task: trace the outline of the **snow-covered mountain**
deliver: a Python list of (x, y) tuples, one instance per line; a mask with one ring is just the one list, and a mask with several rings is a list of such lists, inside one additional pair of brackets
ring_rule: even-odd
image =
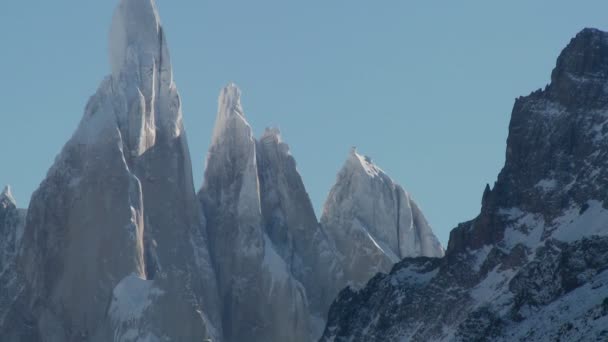
[(608, 33), (586, 28), (572, 40), (560, 55), (548, 86), (516, 100), (510, 124), (505, 164), (493, 188), (487, 187), (483, 195), (481, 214), (474, 219), (459, 225), (451, 234), (446, 256), (441, 259), (405, 258), (387, 275), (378, 275), (362, 290), (345, 289), (330, 309), (329, 320), (322, 341), (608, 341), (608, 207), (606, 195), (608, 174)]
[(187, 144), (182, 122), (180, 100), (173, 78), (166, 41), (154, 4), (151, 0), (123, 0), (116, 11), (112, 25), (109, 48), (112, 71), (89, 101), (80, 125), (65, 146), (31, 200), (23, 234), (22, 251), (18, 258), (18, 272), (25, 287), (13, 305), (24, 323), (4, 327), (2, 336), (14, 336), (14, 340), (71, 341), (75, 340), (116, 341), (154, 340), (168, 337), (174, 340), (186, 340), (194, 336), (217, 338), (221, 336), (216, 281), (203, 231), (203, 218), (196, 201)]
[[(363, 284), (378, 271), (387, 271), (400, 257), (415, 255), (439, 256), (443, 253), (422, 214), (403, 189), (370, 163), (358, 165), (376, 170), (375, 177), (352, 176), (360, 181), (359, 187), (349, 187), (339, 178), (326, 207), (323, 224), (319, 223), (291, 152), (277, 129), (268, 129), (258, 141), (254, 138), (240, 102), (240, 90), (229, 84), (222, 92), (202, 189), (195, 194), (189, 150), (182, 120), (181, 102), (173, 76), (167, 43), (154, 0), (121, 0), (112, 22), (108, 46), (111, 71), (88, 102), (80, 124), (59, 155), (31, 199), (28, 211), (18, 209), (8, 187), (0, 196), (0, 341), (208, 341), (314, 341), (322, 334), (330, 304), (346, 284)], [(369, 224), (370, 240), (396, 249), (375, 251), (345, 249), (349, 242), (343, 232), (354, 232), (351, 221), (360, 220)], [(387, 219), (377, 220), (370, 215), (379, 203), (386, 206)], [(355, 273), (351, 258), (361, 263)], [(382, 269), (375, 264), (379, 259), (386, 263)], [(342, 228), (334, 218), (345, 221)]]
[[(353, 152), (330, 195), (321, 224), (317, 221), (312, 205), (287, 144), (283, 142), (278, 129), (267, 129), (259, 141), (254, 138), (241, 104), (240, 90), (231, 83), (220, 94), (217, 118), (207, 162), (204, 184), (198, 194), (206, 217), (212, 259), (217, 273), (223, 310), (222, 319), (226, 341), (241, 341), (247, 338), (263, 341), (307, 341), (320, 336), (330, 304), (340, 290), (350, 284), (362, 285), (378, 272), (386, 272), (405, 255), (442, 257), (443, 251), (419, 209), (406, 193), (378, 168)], [(376, 231), (361, 237), (362, 230), (352, 222), (367, 220)], [(375, 243), (388, 244), (398, 238), (402, 247), (396, 251), (379, 249)], [(373, 212), (379, 212), (378, 205), (385, 203), (388, 208), (378, 216), (387, 216), (376, 221)], [(366, 168), (376, 170), (374, 175), (365, 173)], [(368, 245), (378, 248), (370, 251)]]
[(378, 272), (389, 272), (393, 265), (405, 257), (416, 256), (443, 257), (444, 251), (419, 208), (406, 191), (377, 166), (371, 162), (371, 158), (359, 154), (353, 147), (348, 158), (339, 174), (326, 202), (321, 220), (321, 225), (335, 244), (348, 284), (357, 288), (362, 286)]

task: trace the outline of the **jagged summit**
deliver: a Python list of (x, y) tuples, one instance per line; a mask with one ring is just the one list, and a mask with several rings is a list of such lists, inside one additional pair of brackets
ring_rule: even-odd
[(344, 165), (338, 174), (336, 182), (332, 188), (324, 206), (321, 223), (330, 238), (335, 241), (337, 250), (343, 260), (346, 277), (355, 288), (361, 286), (377, 272), (388, 272), (394, 264), (406, 256), (442, 257), (444, 252), (434, 233), (418, 207), (407, 192), (367, 157), (360, 154), (353, 147)]
[(558, 58), (557, 65), (552, 77), (553, 81), (557, 81), (563, 73), (567, 73), (571, 76), (587, 77), (595, 77), (608, 75), (608, 39), (608, 33), (594, 28), (585, 28), (576, 35), (562, 52)]
[(225, 135), (237, 136), (242, 137), (249, 136), (246, 138), (253, 140), (250, 126), (246, 119), (241, 103), (241, 91), (233, 82), (224, 87), (221, 91), (218, 102), (218, 112), (212, 138), (212, 145), (218, 144), (222, 142)]
[(346, 170), (361, 170), (371, 177), (385, 177), (392, 181), (384, 171), (374, 164), (371, 157), (364, 155), (358, 154), (356, 147), (351, 147), (347, 161), (343, 167), (343, 171), (346, 172)]
[(10, 205), (15, 206), (16, 206), (16, 202), (12, 194), (10, 185), (6, 185), (4, 189), (0, 195), (0, 203), (4, 206)]
[(278, 140), (280, 143), (281, 139), (281, 132), (279, 128), (275, 127), (267, 127), (261, 137), (261, 140), (267, 139), (269, 138)]
[(166, 42), (163, 35), (159, 17), (154, 0), (122, 0), (115, 11), (109, 37), (109, 45), (110, 61), (113, 75), (117, 75), (123, 68), (126, 64), (138, 55), (146, 54), (153, 58), (157, 59), (157, 63), (162, 62), (161, 58), (166, 47)]
[(571, 110), (583, 105), (587, 107), (600, 108), (608, 103), (607, 95), (608, 91), (605, 86), (608, 79), (608, 33), (596, 29), (586, 28), (576, 35), (562, 52), (558, 58), (556, 66), (551, 75), (551, 83), (548, 87), (548, 94), (551, 99), (568, 109)]

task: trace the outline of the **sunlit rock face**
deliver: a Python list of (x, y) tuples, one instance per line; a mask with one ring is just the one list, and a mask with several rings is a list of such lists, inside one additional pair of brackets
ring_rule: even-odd
[[(350, 169), (361, 187), (335, 186), (331, 200), (352, 195), (356, 200), (338, 205), (338, 212), (329, 204), (327, 224), (319, 224), (291, 152), (277, 129), (268, 129), (258, 141), (254, 138), (240, 102), (240, 91), (232, 84), (222, 91), (203, 186), (197, 197), (194, 190), (188, 146), (182, 118), (181, 102), (173, 76), (167, 41), (153, 0), (120, 0), (110, 28), (109, 53), (111, 71), (88, 102), (79, 126), (66, 144), (33, 195), (27, 211), (17, 208), (9, 187), (0, 194), (0, 331), (2, 341), (262, 341), (313, 341), (322, 334), (330, 304), (345, 285), (363, 284), (377, 272), (385, 272), (402, 257), (417, 255), (439, 256), (444, 254), (421, 213), (408, 194), (370, 162), (353, 152), (359, 166)], [(359, 231), (353, 229), (351, 220), (333, 221), (356, 208), (358, 214), (350, 218), (368, 222), (373, 238), (361, 242)], [(375, 204), (385, 202), (388, 219), (377, 221), (370, 215)], [(352, 246), (342, 233), (353, 232)], [(375, 170), (375, 175), (366, 174), (366, 167)], [(353, 260), (363, 269), (357, 271)]]
[(344, 267), (344, 279), (353, 287), (361, 287), (378, 272), (388, 273), (393, 265), (403, 258), (416, 256), (443, 257), (444, 251), (416, 203), (411, 199), (410, 195), (367, 157), (360, 155), (353, 147), (325, 204), (321, 224), (329, 236), (334, 241)]
[[(221, 337), (216, 281), (210, 261), (203, 231), (204, 220), (194, 193), (188, 149), (182, 122), (180, 99), (173, 79), (166, 41), (153, 0), (122, 0), (115, 13), (110, 36), (110, 56), (112, 71), (89, 101), (78, 129), (66, 144), (31, 200), (24, 231), (22, 250), (17, 262), (23, 285), (23, 293), (14, 300), (13, 307), (28, 322), (2, 327), (6, 334), (17, 340), (71, 341), (75, 340), (116, 341), (152, 340), (159, 339), (188, 340), (193, 337)], [(137, 288), (148, 289), (149, 296), (138, 292)]]
[(240, 101), (240, 91), (232, 84), (224, 88), (220, 96), (218, 113), (205, 173), (204, 184), (199, 195), (207, 220), (207, 229), (210, 241), (211, 254), (218, 278), (225, 340), (235, 342), (248, 340), (261, 341), (307, 341), (311, 340), (310, 319), (306, 291), (301, 282), (294, 277), (291, 266), (279, 253), (290, 247), (276, 244), (266, 231), (260, 192), (260, 181), (258, 175), (258, 156), (255, 139), (247, 122)]
[(550, 340), (595, 341), (608, 339), (608, 309), (605, 299), (608, 295), (606, 263), (608, 259), (608, 212), (606, 202), (608, 133), (608, 33), (593, 29), (585, 29), (572, 39), (559, 57), (548, 87), (516, 100), (509, 129), (505, 164), (493, 188), (487, 186), (483, 196), (481, 212), (478, 217), (460, 225), (452, 231), (445, 259), (408, 258), (402, 261), (387, 276), (377, 276), (361, 291), (344, 290), (331, 308), (328, 323), (322, 341), (430, 341), (545, 341)]

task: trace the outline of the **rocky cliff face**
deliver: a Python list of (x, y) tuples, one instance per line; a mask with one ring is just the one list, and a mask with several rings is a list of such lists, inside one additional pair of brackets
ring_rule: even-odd
[(24, 231), (22, 252), (17, 262), (25, 288), (23, 296), (15, 302), (15, 309), (29, 320), (30, 332), (9, 332), (17, 336), (30, 333), (45, 341), (108, 340), (126, 341), (169, 337), (178, 341), (197, 336), (214, 338), (221, 335), (221, 323), (217, 314), (217, 292), (202, 226), (204, 221), (197, 204), (192, 181), (189, 154), (181, 117), (180, 100), (173, 80), (166, 40), (152, 0), (122, 0), (115, 14), (110, 37), (110, 57), (113, 74), (106, 78), (88, 104), (80, 125), (57, 159), (31, 200)]
[(240, 103), (240, 91), (232, 84), (222, 91), (219, 102), (219, 108), (206, 168), (204, 184), (199, 194), (206, 217), (213, 262), (217, 271), (222, 307), (222, 320), (226, 341), (242, 341), (247, 340), (270, 341), (290, 340), (295, 341), (310, 341), (308, 306), (305, 289), (293, 275), (288, 265), (278, 253), (278, 249), (265, 231), (260, 194), (256, 144)]
[(362, 291), (344, 290), (331, 308), (329, 319), (322, 341), (402, 341), (542, 341), (558, 339), (573, 341), (605, 340), (608, 336), (607, 284), (608, 213), (604, 188), (608, 182), (606, 163), (608, 122), (608, 33), (586, 28), (572, 40), (559, 57), (550, 86), (516, 100), (510, 125), (505, 165), (492, 189), (488, 185), (483, 196), (481, 214), (473, 220), (462, 224), (452, 231), (446, 257), (438, 260), (422, 258), (404, 259), (389, 274), (376, 276)]
[(344, 268), (346, 283), (356, 287), (361, 287), (378, 272), (388, 273), (393, 265), (405, 257), (414, 256), (443, 257), (444, 252), (419, 208), (404, 189), (396, 183), (367, 157), (359, 155), (353, 147), (325, 204), (321, 224), (335, 245)]

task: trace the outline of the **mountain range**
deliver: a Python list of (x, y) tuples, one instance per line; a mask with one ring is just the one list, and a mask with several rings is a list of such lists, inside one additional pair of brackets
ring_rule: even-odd
[(439, 243), (423, 213), (409, 193), (355, 147), (347, 155), (318, 219), (290, 149), (277, 128), (269, 128), (257, 138), (248, 123), (239, 88), (231, 83), (222, 88), (202, 185), (195, 186), (180, 98), (174, 79), (167, 40), (154, 0), (121, 0), (112, 20), (109, 41), (110, 72), (88, 102), (79, 126), (64, 146), (25, 209), (19, 209), (9, 186), (0, 194), (0, 340), (12, 342), (31, 341), (156, 341), (297, 342), (320, 341), (608, 341), (608, 133), (608, 33), (586, 28), (576, 35), (558, 57), (549, 85), (515, 101), (510, 122), (505, 164), (495, 183), (484, 190), (478, 216), (453, 228), (446, 251)]
[(189, 341), (196, 340), (229, 341), (313, 341), (322, 335), (331, 302), (343, 287), (360, 288), (378, 272), (387, 272), (404, 256), (442, 257), (445, 253), (422, 213), (409, 194), (367, 158), (352, 150), (328, 198), (321, 220), (317, 218), (291, 152), (277, 129), (267, 129), (263, 136), (256, 140), (246, 119), (239, 90), (233, 83), (222, 89), (202, 186), (196, 193), (178, 89), (174, 81), (166, 36), (154, 0), (122, 0), (115, 12), (110, 31), (109, 49), (111, 72), (89, 100), (78, 128), (62, 149), (29, 202), (28, 210), (18, 209), (9, 187), (0, 195), (0, 289), (0, 335), (3, 341)]

